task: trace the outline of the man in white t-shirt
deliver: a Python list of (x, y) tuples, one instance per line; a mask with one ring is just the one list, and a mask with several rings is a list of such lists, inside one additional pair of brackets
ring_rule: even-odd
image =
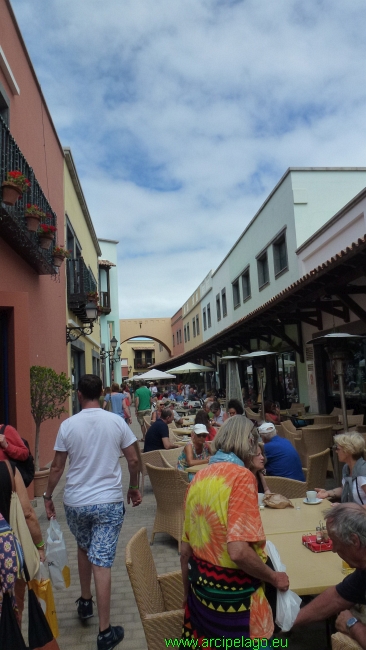
[(130, 475), (130, 484), (126, 501), (136, 507), (142, 501), (138, 486), (138, 458), (134, 445), (136, 438), (123, 419), (100, 408), (99, 400), (102, 390), (102, 382), (97, 375), (84, 375), (78, 383), (78, 398), (83, 410), (61, 423), (54, 448), (56, 453), (51, 468), (47, 489), (43, 495), (48, 519), (56, 515), (52, 494), (62, 475), (68, 457), (69, 463), (64, 494), (64, 505), (68, 524), (78, 544), (78, 565), (82, 596), (78, 600), (78, 615), (82, 621), (93, 616), (93, 604), (91, 590), (91, 577), (93, 572), (95, 582), (99, 621), (98, 650), (110, 650), (120, 643), (124, 636), (123, 626), (110, 626), (111, 569), (125, 512), (122, 488), (122, 473), (119, 459), (122, 450), (127, 461)]

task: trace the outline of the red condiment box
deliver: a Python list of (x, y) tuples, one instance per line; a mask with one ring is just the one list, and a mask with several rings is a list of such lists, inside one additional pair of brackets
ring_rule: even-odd
[(303, 545), (313, 552), (318, 553), (324, 552), (332, 550), (332, 542), (329, 538), (329, 542), (316, 543), (316, 535), (302, 535), (302, 541)]

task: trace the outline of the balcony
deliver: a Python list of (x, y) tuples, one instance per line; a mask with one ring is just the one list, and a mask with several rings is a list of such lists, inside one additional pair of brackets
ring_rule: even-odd
[(85, 263), (83, 257), (78, 257), (80, 258), (66, 260), (67, 278), (67, 293), (68, 307), (82, 322), (86, 322), (89, 320), (86, 315), (86, 305), (89, 301), (88, 296), (89, 293), (97, 291), (97, 284), (91, 272)]
[(13, 207), (0, 203), (0, 235), (13, 249), (23, 259), (40, 275), (52, 275), (56, 272), (52, 262), (53, 244), (49, 250), (40, 249), (37, 233), (28, 232), (24, 215), (26, 203), (36, 204), (47, 216), (47, 223), (57, 226), (57, 218), (45, 196), (36, 178), (33, 170), (29, 165), (4, 122), (0, 116), (0, 192), (2, 182), (6, 179), (8, 171), (19, 170), (27, 177), (31, 185), (28, 191), (21, 196)]
[(138, 359), (134, 359), (134, 369), (137, 370), (144, 370), (148, 369), (153, 365), (155, 364), (155, 358), (152, 358), (148, 360)]
[(100, 313), (107, 314), (109, 314), (111, 311), (110, 295), (109, 291), (104, 291), (106, 292), (100, 292), (99, 297), (99, 309)]

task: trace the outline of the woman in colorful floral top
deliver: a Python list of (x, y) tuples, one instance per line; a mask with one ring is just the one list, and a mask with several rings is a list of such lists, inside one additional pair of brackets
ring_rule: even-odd
[(187, 491), (181, 551), (181, 561), (184, 591), (184, 620), (182, 638), (195, 640), (198, 647), (209, 647), (210, 640), (226, 638), (232, 639), (232, 647), (237, 646), (234, 640), (271, 638), (274, 628), (272, 612), (264, 592), (264, 582), (269, 583), (284, 592), (289, 588), (289, 581), (286, 573), (274, 571), (266, 565), (265, 538), (258, 505), (258, 494), (255, 476), (245, 467), (245, 463), (257, 450), (257, 437), (251, 433), (253, 424), (244, 416), (237, 415), (228, 419), (220, 428), (212, 444), (214, 454), (206, 468), (197, 473)]
[[(196, 465), (204, 464), (209, 462), (210, 453), (209, 448), (205, 443), (207, 437), (209, 433), (203, 424), (195, 424), (192, 430), (191, 436), (191, 440), (187, 443), (179, 457), (177, 463), (177, 468), (184, 471), (187, 468)], [(195, 474), (189, 474), (189, 479), (192, 480)]]

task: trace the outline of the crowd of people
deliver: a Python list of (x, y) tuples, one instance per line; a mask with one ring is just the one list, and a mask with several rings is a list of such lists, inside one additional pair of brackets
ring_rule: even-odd
[[(299, 456), (290, 442), (278, 435), (276, 405), (266, 403), (266, 420), (258, 424), (245, 417), (242, 400), (230, 399), (226, 411), (215, 395), (202, 395), (198, 398), (194, 387), (183, 385), (180, 389), (201, 407), (196, 411), (189, 441), (181, 448), (176, 467), (183, 472), (196, 465), (206, 466), (195, 475), (191, 474), (186, 496), (181, 557), (182, 576), (184, 592), (184, 617), (182, 637), (202, 644), (205, 639), (224, 638), (272, 639), (275, 628), (277, 590), (286, 591), (290, 585), (287, 573), (275, 570), (266, 552), (266, 540), (258, 505), (258, 494), (270, 493), (265, 476), (283, 476), (305, 481)], [(82, 622), (94, 615), (90, 579), (94, 577), (99, 620), (98, 650), (108, 650), (117, 646), (124, 637), (123, 626), (110, 624), (111, 570), (125, 513), (125, 501), (122, 493), (120, 455), (124, 454), (130, 475), (126, 501), (134, 507), (140, 504), (138, 456), (136, 450), (137, 441), (129, 426), (133, 404), (141, 430), (144, 453), (158, 449), (170, 449), (176, 446), (171, 439), (169, 425), (183, 426), (183, 419), (176, 391), (161, 391), (156, 383), (148, 387), (141, 382), (133, 394), (127, 383), (120, 386), (116, 383), (102, 391), (101, 379), (94, 375), (84, 375), (79, 383), (77, 392), (82, 411), (62, 422), (55, 443), (55, 454), (44, 499), (47, 518), (57, 516), (52, 495), (69, 461), (64, 496), (64, 506), (68, 525), (77, 542), (80, 595), (77, 601), (77, 613)], [(366, 481), (365, 440), (360, 434), (353, 432), (334, 436), (335, 451), (343, 465), (342, 486), (329, 490), (316, 488), (319, 498), (331, 500), (333, 505), (325, 515), (328, 534), (333, 543), (333, 550), (356, 571), (302, 607), (294, 623), (296, 628), (337, 614), (336, 627), (366, 649), (366, 626), (354, 611), (354, 605), (366, 604)], [(40, 559), (44, 561), (44, 544), (40, 528), (16, 463), (26, 460), (28, 449), (14, 428), (9, 426), (0, 428), (0, 514), (9, 519), (12, 491), (18, 494), (28, 528)], [(24, 604), (25, 581), (20, 574), (9, 591), (19, 624)], [(3, 594), (0, 588), (0, 609)]]

